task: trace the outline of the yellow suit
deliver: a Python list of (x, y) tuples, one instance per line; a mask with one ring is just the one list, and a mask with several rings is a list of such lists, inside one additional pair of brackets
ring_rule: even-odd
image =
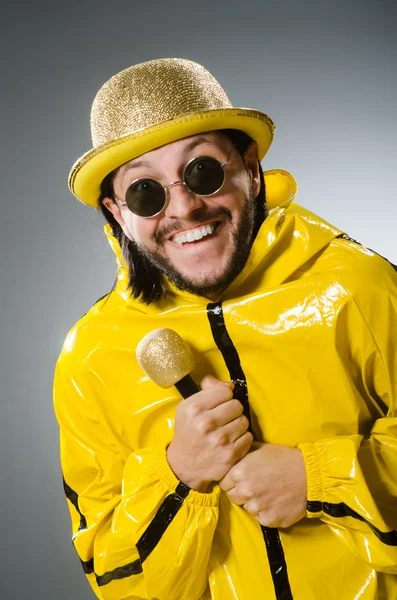
[[(341, 232), (297, 204), (272, 210), (257, 236), (245, 268), (216, 303), (169, 287), (165, 299), (148, 306), (132, 299), (126, 289), (127, 274), (121, 269), (116, 290), (96, 304), (68, 334), (55, 371), (55, 407), (61, 430), (61, 455), (66, 491), (73, 524), (73, 542), (95, 593), (104, 600), (253, 600), (386, 599), (397, 599), (397, 312), (397, 274), (387, 261), (343, 236)], [(168, 327), (178, 332), (191, 347), (197, 363), (192, 375), (198, 382), (206, 373), (236, 381), (235, 395), (245, 404), (255, 440), (302, 448), (308, 480), (308, 501), (306, 518), (284, 530), (262, 528), (254, 517), (230, 501), (216, 484), (210, 494), (189, 490), (177, 480), (166, 461), (166, 448), (172, 439), (175, 408), (181, 400), (175, 389), (163, 390), (148, 380), (135, 360), (136, 345), (145, 334), (158, 327)], [(119, 248), (108, 230), (109, 239), (119, 256)]]

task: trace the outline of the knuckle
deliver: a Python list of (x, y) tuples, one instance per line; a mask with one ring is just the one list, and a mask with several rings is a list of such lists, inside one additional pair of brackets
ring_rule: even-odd
[(271, 522), (268, 516), (268, 514), (267, 512), (263, 510), (256, 514), (256, 518), (262, 526), (271, 527)]
[(228, 442), (228, 440), (227, 435), (223, 432), (218, 430), (214, 436), (214, 442), (217, 447), (226, 446)]
[(240, 424), (244, 429), (245, 430), (247, 430), (249, 425), (249, 422), (246, 416), (244, 415), (239, 416)]
[(211, 375), (207, 374), (209, 375), (204, 376), (200, 383), (200, 387), (203, 389), (205, 389), (215, 385), (216, 384), (218, 380)]
[(283, 517), (279, 519), (276, 526), (280, 528), (285, 528), (287, 527), (292, 523), (286, 518)]
[(244, 433), (245, 439), (245, 444), (249, 446), (251, 446), (252, 443), (254, 439), (252, 433), (248, 431)]
[(258, 501), (256, 500), (250, 500), (247, 504), (247, 509), (249, 513), (255, 514), (259, 513), (261, 510), (261, 508)]
[[(187, 417), (193, 420), (197, 419), (200, 413), (200, 408), (197, 403), (190, 403), (186, 408), (186, 413)], [(180, 403), (181, 406), (184, 403)]]
[(279, 524), (279, 520), (278, 515), (274, 512), (276, 511), (268, 510), (262, 513), (263, 517), (262, 517), (266, 522), (267, 523), (262, 523), (269, 527), (277, 527)]
[(260, 524), (266, 527), (268, 527), (270, 526), (267, 519), (265, 514), (262, 511), (260, 514), (256, 515), (256, 518)]
[(235, 456), (240, 458), (242, 455), (246, 454), (250, 447), (252, 443), (253, 438), (251, 433), (246, 431), (234, 442), (233, 449)]
[(199, 419), (196, 426), (198, 432), (202, 435), (206, 435), (213, 430), (214, 426), (213, 419), (207, 416), (206, 416)]
[(252, 488), (250, 484), (245, 482), (245, 483), (240, 484), (239, 489), (239, 491), (243, 497), (250, 499), (253, 495), (253, 491)]
[(235, 482), (237, 482), (241, 480), (243, 475), (243, 472), (240, 466), (238, 464), (233, 467), (233, 470), (231, 474), (232, 476), (232, 480)]
[(241, 415), (243, 412), (243, 406), (241, 402), (239, 400), (232, 398), (230, 401), (233, 411), (234, 412), (238, 415)]

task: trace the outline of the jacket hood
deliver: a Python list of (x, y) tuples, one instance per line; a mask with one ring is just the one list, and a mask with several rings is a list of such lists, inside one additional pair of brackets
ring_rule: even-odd
[[(305, 264), (330, 244), (331, 240), (345, 233), (310, 211), (291, 201), (270, 210), (257, 235), (244, 268), (217, 300), (228, 300), (246, 295), (260, 281), (265, 289), (272, 289), (294, 278), (294, 273), (304, 268)], [(179, 290), (167, 280), (166, 285), (166, 298), (147, 306), (139, 300), (132, 297), (128, 288), (128, 268), (121, 254), (121, 248), (109, 225), (104, 225), (105, 234), (117, 258), (118, 270), (116, 292), (122, 296), (124, 300), (143, 313), (155, 311), (155, 305), (161, 305), (162, 311), (166, 308), (164, 301), (170, 308), (175, 304), (180, 304), (182, 298), (185, 303), (208, 304), (210, 299)]]

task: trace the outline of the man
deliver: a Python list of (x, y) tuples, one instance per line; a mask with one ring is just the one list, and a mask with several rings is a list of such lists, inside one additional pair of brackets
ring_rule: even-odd
[[(116, 75), (99, 90), (91, 112), (94, 148), (73, 165), (69, 187), (82, 202), (102, 210), (110, 223), (104, 228), (119, 261), (117, 287), (89, 311), (68, 334), (56, 369), (55, 406), (61, 429), (61, 454), (66, 492), (73, 523), (73, 541), (93, 590), (103, 600), (157, 600), (351, 599), (397, 598), (397, 513), (397, 374), (397, 276), (391, 264), (310, 212), (292, 203), (297, 185), (286, 171), (261, 172), (260, 164), (273, 138), (273, 123), (261, 111), (233, 108), (218, 82), (200, 65), (181, 59), (163, 59), (137, 65)], [(164, 390), (148, 379), (138, 365), (134, 351), (142, 337), (158, 327), (172, 328), (187, 342), (197, 359), (193, 375), (203, 389), (183, 401), (175, 389)]]

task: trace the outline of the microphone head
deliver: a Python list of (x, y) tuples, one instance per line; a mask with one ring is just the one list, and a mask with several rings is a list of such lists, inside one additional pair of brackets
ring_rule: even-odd
[(141, 367), (152, 381), (161, 387), (168, 388), (172, 386), (188, 374), (194, 367), (194, 359), (191, 350), (180, 336), (173, 330), (166, 328), (159, 328), (149, 333), (141, 339), (136, 350), (136, 357)]

